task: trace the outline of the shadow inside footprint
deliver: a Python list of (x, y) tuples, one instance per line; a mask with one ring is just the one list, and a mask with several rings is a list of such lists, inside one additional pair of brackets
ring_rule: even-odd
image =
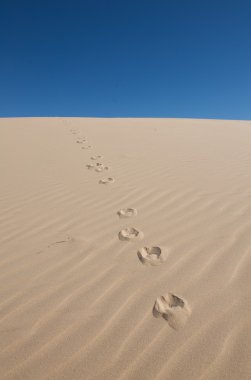
[(94, 170), (97, 172), (101, 172), (109, 170), (109, 167), (105, 166), (103, 167), (98, 167)]
[(118, 235), (119, 239), (119, 240), (124, 241), (141, 240), (142, 240), (144, 236), (143, 232), (140, 231), (132, 227), (126, 227), (120, 231)]
[(149, 265), (156, 266), (161, 264), (166, 261), (168, 253), (166, 248), (162, 247), (155, 246), (153, 247), (144, 247), (140, 249), (137, 253), (139, 260), (145, 265)]
[(109, 167), (104, 165), (101, 163), (97, 162), (95, 166), (96, 166), (95, 171), (97, 172), (101, 172), (109, 170)]
[(102, 159), (103, 157), (100, 155), (95, 155), (97, 156), (92, 156), (91, 159), (94, 160)]
[(99, 180), (99, 184), (107, 184), (115, 182), (114, 178), (110, 177), (108, 178)]
[(92, 164), (87, 164), (86, 167), (90, 170), (94, 169), (95, 166)]
[(121, 218), (128, 218), (134, 216), (138, 215), (137, 214), (137, 210), (134, 208), (126, 208), (119, 210), (117, 213), (117, 215)]
[(177, 330), (183, 327), (186, 323), (191, 313), (191, 310), (186, 300), (183, 299), (169, 292), (167, 295), (158, 297), (154, 305), (152, 312), (154, 317), (157, 318), (161, 317), (166, 320), (171, 328)]

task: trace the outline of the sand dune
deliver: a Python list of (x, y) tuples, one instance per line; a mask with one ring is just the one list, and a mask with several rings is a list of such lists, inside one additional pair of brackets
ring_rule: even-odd
[(1, 248), (0, 253), (0, 380), (80, 380), (84, 379), (195, 380), (250, 379), (251, 325), (250, 321), (251, 217), (251, 121), (160, 119), (19, 118), (13, 119), (0, 119), (0, 170), (1, 174), (0, 207)]

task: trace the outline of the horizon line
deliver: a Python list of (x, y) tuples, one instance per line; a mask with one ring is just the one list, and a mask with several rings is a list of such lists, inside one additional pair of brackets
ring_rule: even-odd
[(144, 116), (121, 116), (123, 117), (115, 116), (59, 116), (55, 115), (53, 116), (0, 116), (0, 119), (9, 119), (40, 118), (72, 118), (93, 119), (181, 119), (188, 120), (186, 119), (199, 120), (217, 120), (236, 121), (251, 121), (251, 119), (230, 119), (208, 117), (156, 117), (152, 116), (148, 117)]

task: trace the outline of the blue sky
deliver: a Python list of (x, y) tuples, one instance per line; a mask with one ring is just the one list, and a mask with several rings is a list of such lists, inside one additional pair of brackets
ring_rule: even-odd
[(251, 0), (207, 1), (163, 0), (149, 1), (127, 0), (37, 1), (0, 0), (0, 117), (29, 116), (155, 117), (223, 118), (228, 119), (251, 119)]

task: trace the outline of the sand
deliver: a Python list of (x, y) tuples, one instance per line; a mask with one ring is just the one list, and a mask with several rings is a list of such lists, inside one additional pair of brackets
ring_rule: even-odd
[(23, 118), (0, 119), (0, 170), (1, 176), (0, 199), (0, 380), (87, 380), (127, 380), (197, 380), (250, 379), (251, 325), (250, 321), (251, 217), (251, 121), (172, 119)]

